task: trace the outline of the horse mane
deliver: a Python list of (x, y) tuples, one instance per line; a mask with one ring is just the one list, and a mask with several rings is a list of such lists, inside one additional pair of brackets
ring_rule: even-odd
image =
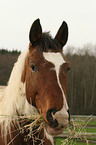
[(25, 116), (30, 115), (36, 113), (37, 113), (35, 107), (34, 107), (28, 103), (26, 97), (25, 93), (25, 89), (24, 85), (26, 85), (21, 82), (21, 76), (23, 72), (25, 61), (26, 57), (28, 53), (28, 50), (21, 53), (22, 54), (18, 57), (18, 61), (15, 64), (12, 71), (8, 84), (2, 91), (0, 94), (0, 117), (1, 131), (5, 134), (3, 135), (7, 135), (7, 133), (10, 129), (10, 122), (14, 120), (12, 120), (13, 117), (17, 117), (19, 115), (17, 114), (22, 115), (27, 115)]

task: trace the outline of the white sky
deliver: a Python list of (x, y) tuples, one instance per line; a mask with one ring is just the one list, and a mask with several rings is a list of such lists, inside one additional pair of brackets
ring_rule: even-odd
[(96, 0), (46, 0), (0, 0), (0, 48), (11, 49), (9, 50), (15, 49), (22, 50), (27, 49), (29, 42), (29, 33), (30, 27), (34, 20), (38, 18), (40, 18), (41, 23), (43, 31), (50, 31), (53, 37), (54, 37), (63, 21), (65, 21), (68, 23), (69, 31), (69, 39), (67, 45), (79, 47), (84, 45), (85, 44), (89, 43), (96, 44)]

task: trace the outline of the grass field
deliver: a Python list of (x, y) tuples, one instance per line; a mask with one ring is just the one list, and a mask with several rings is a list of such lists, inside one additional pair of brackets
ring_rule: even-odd
[[(87, 140), (88, 141), (88, 145), (96, 145), (96, 116), (92, 117), (94, 116), (87, 117), (89, 116), (72, 116), (72, 117), (75, 121), (76, 122), (80, 124), (83, 120), (85, 124), (87, 124), (84, 129), (84, 133), (87, 132), (86, 133), (86, 135), (85, 134), (83, 135), (86, 136), (86, 141)], [(67, 145), (67, 143), (64, 144), (63, 141), (65, 141), (66, 138), (65, 137), (64, 138), (65, 134), (68, 135), (68, 131), (66, 129), (64, 132), (64, 136), (63, 137), (63, 133), (61, 136), (55, 138), (55, 145)], [(83, 138), (79, 139), (76, 139), (72, 140), (74, 139), (69, 140), (69, 141), (68, 145), (87, 145), (87, 143), (84, 139), (83, 141)], [(88, 121), (91, 117), (91, 121), (88, 122)], [(83, 134), (83, 132), (81, 133)]]
[[(71, 145), (87, 145), (87, 143), (83, 141), (76, 141), (76, 143), (74, 142)], [(56, 139), (56, 145), (62, 145), (63, 143), (62, 141), (64, 140), (59, 138)], [(93, 142), (89, 142), (88, 145), (96, 145), (96, 142), (93, 143)], [(70, 145), (70, 144), (69, 145)]]

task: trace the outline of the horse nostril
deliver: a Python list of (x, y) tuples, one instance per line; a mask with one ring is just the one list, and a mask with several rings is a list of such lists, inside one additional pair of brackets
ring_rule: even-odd
[(70, 109), (67, 110), (67, 111), (69, 115), (69, 118), (68, 119), (70, 123), (70, 115), (71, 117)]
[(46, 118), (50, 125), (50, 126), (55, 127), (56, 127), (58, 126), (58, 122), (55, 118), (54, 120), (52, 114), (55, 114), (57, 112), (56, 109), (52, 108), (48, 110), (46, 114)]

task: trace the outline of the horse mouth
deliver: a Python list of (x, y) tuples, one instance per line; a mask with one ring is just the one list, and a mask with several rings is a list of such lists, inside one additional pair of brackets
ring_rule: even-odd
[(62, 132), (63, 134), (64, 129), (63, 125), (62, 127), (59, 127), (53, 128), (48, 125), (46, 131), (47, 129), (47, 133), (54, 136), (57, 135), (61, 134)]

